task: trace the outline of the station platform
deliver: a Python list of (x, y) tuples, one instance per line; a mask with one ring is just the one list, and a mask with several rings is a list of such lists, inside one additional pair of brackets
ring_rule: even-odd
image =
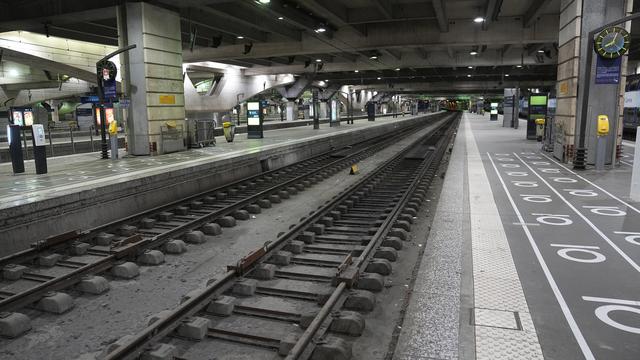
[(604, 171), (589, 170), (578, 172), (555, 160), (550, 153), (543, 152), (539, 143), (525, 140), (525, 125), (518, 129), (502, 128), (502, 121), (489, 122), (489, 117), (465, 113), (459, 129), (431, 229), (394, 354), (394, 359), (608, 359), (625, 360), (638, 359), (640, 352), (640, 288), (638, 282), (640, 255), (640, 204), (632, 202), (628, 197), (634, 144), (625, 142), (625, 157), (620, 165)]
[(336, 148), (340, 148), (427, 120), (433, 113), (413, 116), (377, 117), (375, 123), (363, 120), (335, 127), (324, 124), (317, 130), (313, 130), (311, 121), (305, 121), (305, 125), (264, 132), (264, 139), (247, 139), (247, 134), (236, 134), (234, 142), (228, 144), (223, 137), (217, 137), (215, 146), (150, 157), (122, 157), (118, 160), (102, 160), (99, 153), (80, 154), (48, 159), (48, 174), (36, 175), (33, 161), (25, 161), (26, 173), (14, 175), (10, 163), (0, 164), (0, 231), (1, 235), (0, 256), (27, 248), (32, 243), (52, 235), (80, 229), (85, 229), (211, 189), (261, 172), (290, 164)]

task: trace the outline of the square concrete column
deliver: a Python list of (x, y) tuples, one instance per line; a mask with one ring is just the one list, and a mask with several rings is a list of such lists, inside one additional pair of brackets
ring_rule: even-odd
[(184, 150), (184, 139), (186, 135), (184, 100), (184, 89), (182, 73), (182, 51), (180, 21), (180, 14), (144, 2), (126, 3), (124, 10), (119, 13), (118, 21), (126, 21), (126, 45), (136, 44), (136, 48), (129, 52), (129, 70), (131, 107), (127, 124), (127, 137), (129, 153), (135, 155), (145, 155)]
[(328, 118), (330, 117), (329, 110), (328, 102), (326, 101), (320, 101), (319, 106), (319, 118)]

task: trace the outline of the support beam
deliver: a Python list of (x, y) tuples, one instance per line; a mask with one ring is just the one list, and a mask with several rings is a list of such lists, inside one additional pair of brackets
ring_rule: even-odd
[(232, 17), (233, 21), (245, 27), (255, 28), (261, 31), (272, 33), (285, 37), (291, 40), (298, 41), (302, 40), (301, 32), (285, 26), (280, 22), (276, 24), (276, 18), (270, 19), (266, 19), (262, 13), (254, 11), (253, 7), (245, 6), (244, 2), (239, 4), (230, 4), (216, 5), (215, 7), (209, 6), (200, 7), (204, 12), (211, 14), (215, 14), (217, 18), (225, 18)]
[(497, 19), (503, 0), (488, 0), (487, 5), (485, 12), (485, 20), (482, 25), (483, 30), (487, 30), (490, 24)]
[(414, 49), (420, 58), (426, 60), (428, 57), (428, 53), (425, 48), (421, 47), (418, 47)]
[[(285, 22), (310, 32), (315, 33), (315, 29), (319, 28), (321, 19), (316, 18), (309, 15), (305, 12), (298, 9), (292, 6), (283, 0), (272, 0), (267, 4), (263, 4), (253, 0), (244, 0), (246, 4), (250, 4), (260, 10), (260, 11), (270, 13), (273, 18), (283, 17)], [(328, 38), (333, 38), (333, 31), (330, 27), (325, 26), (325, 32), (318, 35)]]
[(393, 58), (399, 61), (400, 60), (402, 59), (402, 53), (398, 50), (382, 49), (381, 52), (382, 52), (389, 55)]
[(214, 13), (202, 8), (191, 8), (181, 10), (180, 14), (183, 19), (195, 25), (200, 26), (236, 36), (242, 36), (246, 39), (258, 42), (267, 42), (267, 37), (265, 33), (242, 25), (228, 18), (220, 17)]
[(529, 28), (537, 21), (543, 10), (552, 0), (534, 0), (525, 14), (523, 18), (525, 28)]
[(359, 56), (360, 55), (355, 54), (343, 53), (337, 53), (333, 54), (330, 54), (338, 58), (344, 59), (345, 60), (349, 62), (355, 62), (358, 60)]
[(312, 77), (308, 76), (301, 76), (292, 84), (282, 87), (277, 88), (278, 92), (284, 97), (288, 99), (296, 99), (300, 97), (305, 90), (312, 82)]
[(96, 83), (96, 76), (94, 72), (80, 69), (72, 66), (53, 61), (40, 57), (20, 52), (6, 48), (1, 48), (3, 60), (6, 60), (24, 64), (28, 64), (33, 68), (37, 68), (50, 71), (52, 73), (66, 75), (92, 83)]
[(374, 0), (374, 3), (376, 7), (380, 12), (386, 19), (392, 19), (393, 17), (393, 8), (391, 4), (390, 0)]
[(366, 36), (366, 32), (361, 27), (348, 24), (348, 12), (347, 8), (337, 1), (313, 0), (298, 0), (298, 3), (313, 13), (325, 18), (329, 23), (334, 25), (339, 28), (348, 28), (361, 36)]
[(445, 0), (432, 0), (432, 4), (434, 8), (436, 15), (440, 32), (449, 32), (449, 26), (445, 8)]

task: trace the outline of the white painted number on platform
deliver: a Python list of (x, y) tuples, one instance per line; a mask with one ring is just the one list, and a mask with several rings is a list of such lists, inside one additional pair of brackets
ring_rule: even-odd
[(542, 158), (539, 156), (524, 156), (524, 158), (534, 160), (538, 160)]
[(554, 168), (541, 168), (537, 169), (544, 173), (554, 174), (558, 174), (560, 173), (560, 169)]
[(576, 183), (577, 181), (576, 179), (563, 177), (559, 177), (555, 178), (552, 178), (554, 182), (563, 183)]
[(506, 174), (510, 176), (518, 177), (522, 177), (530, 175), (526, 172), (507, 172)]
[(538, 187), (538, 183), (535, 181), (512, 181), (512, 183), (516, 186), (520, 187), (524, 187), (529, 188)]
[[(554, 244), (550, 244), (551, 247), (555, 247), (562, 248), (556, 252), (561, 257), (567, 260), (583, 263), (598, 263), (603, 262), (607, 259), (602, 253), (595, 251), (601, 249), (596, 246), (580, 246), (576, 245)], [(584, 256), (580, 257), (573, 256), (579, 254)]]
[(496, 153), (493, 155), (497, 156), (508, 157), (512, 155), (508, 153), (507, 153)]
[(505, 161), (510, 162), (515, 160), (511, 158), (498, 158), (495, 160), (501, 161)]
[(585, 197), (593, 197), (598, 196), (598, 193), (593, 190), (585, 189), (563, 189), (564, 191), (569, 192), (570, 195)]
[(504, 163), (506, 164), (499, 164), (504, 168), (520, 168), (520, 165), (518, 164)]
[(522, 155), (535, 155), (535, 153), (533, 152), (521, 152)]
[(615, 206), (583, 206), (583, 208), (589, 209), (591, 212), (599, 215), (608, 216), (625, 216), (627, 213), (619, 208)]
[[(624, 312), (628, 312), (634, 314), (632, 318), (636, 318), (640, 313), (640, 301), (625, 300), (584, 296), (582, 296), (584, 301), (603, 303), (607, 305), (601, 305), (595, 309), (595, 314), (597, 318), (606, 324), (617, 329), (636, 334), (640, 334), (640, 328), (623, 324), (613, 319), (610, 315), (610, 313), (615, 311)], [(622, 318), (629, 318), (627, 316)]]
[(546, 225), (563, 226), (569, 225), (573, 223), (569, 215), (560, 215), (548, 214), (532, 213), (533, 216), (537, 216), (536, 219), (539, 223), (546, 224)]
[(539, 203), (547, 203), (552, 202), (551, 196), (549, 195), (527, 195), (521, 194), (520, 196), (526, 201), (530, 202)]
[(640, 246), (640, 233), (636, 232), (624, 232), (616, 231), (615, 234), (626, 235), (625, 238), (626, 241), (632, 244)]
[(534, 165), (539, 166), (547, 166), (551, 164), (549, 162), (539, 161), (535, 161), (531, 163)]

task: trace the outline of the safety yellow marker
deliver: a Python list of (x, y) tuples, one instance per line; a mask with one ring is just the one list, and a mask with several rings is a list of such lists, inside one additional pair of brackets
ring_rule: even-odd
[(352, 166), (351, 164), (350, 175), (354, 175), (359, 174), (359, 169), (357, 164), (353, 164)]

